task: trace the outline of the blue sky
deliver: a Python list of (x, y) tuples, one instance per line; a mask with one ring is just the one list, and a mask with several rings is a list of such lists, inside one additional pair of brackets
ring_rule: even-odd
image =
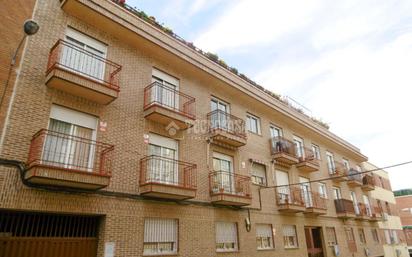
[[(179, 35), (204, 50), (217, 53), (222, 59), (263, 86), (275, 92), (292, 97), (310, 109), (314, 115), (329, 123), (332, 131), (360, 148), (363, 153), (369, 156), (371, 162), (381, 167), (392, 164), (412, 160), (412, 98), (412, 1), (358, 0), (333, 1), (321, 0), (301, 1), (257, 0), (127, 0), (128, 4), (136, 7), (155, 17)], [(388, 170), (394, 189), (412, 187), (412, 165)]]

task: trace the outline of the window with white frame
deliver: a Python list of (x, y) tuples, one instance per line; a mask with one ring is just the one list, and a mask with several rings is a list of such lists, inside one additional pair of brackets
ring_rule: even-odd
[(399, 244), (399, 240), (398, 235), (396, 230), (391, 230), (391, 236), (392, 244)]
[(178, 184), (179, 179), (178, 176), (179, 174), (177, 164), (175, 160), (178, 160), (178, 144), (177, 140), (165, 137), (152, 133), (150, 133), (149, 137), (149, 141), (148, 152), (149, 156), (154, 156), (147, 164), (147, 179), (153, 182), (163, 183), (168, 184)]
[(328, 170), (330, 174), (334, 174), (335, 172), (336, 167), (335, 166), (334, 157), (332, 153), (328, 152), (326, 152), (326, 154)]
[(319, 188), (318, 188), (320, 196), (326, 199), (328, 198), (327, 195), (327, 191), (326, 184), (321, 182), (318, 183)]
[(179, 89), (179, 79), (178, 79), (155, 68), (153, 68), (152, 73), (152, 78), (153, 86), (151, 89), (151, 102), (155, 102), (155, 103), (171, 109), (175, 109), (179, 107), (179, 95), (177, 92)]
[(298, 242), (296, 230), (296, 226), (294, 225), (283, 225), (282, 228), (284, 243), (284, 248), (298, 248)]
[(366, 238), (364, 233), (364, 229), (362, 228), (358, 228), (358, 230), (360, 241), (362, 244), (366, 244)]
[(360, 172), (362, 172), (362, 170), (360, 166), (358, 165), (355, 166), (357, 171)]
[(332, 190), (334, 198), (334, 199), (338, 200), (336, 199), (342, 199), (341, 190), (341, 189), (337, 187), (333, 187)]
[(344, 158), (342, 160), (344, 166), (346, 170), (350, 170), (350, 165), (348, 160)]
[(371, 229), (372, 237), (375, 243), (379, 243), (379, 237), (378, 232), (376, 228), (373, 228)]
[(252, 183), (259, 185), (265, 186), (267, 185), (266, 172), (266, 166), (262, 164), (256, 163), (252, 163), (252, 175), (251, 177)]
[(297, 157), (303, 157), (304, 155), (304, 146), (303, 139), (297, 136), (293, 136), (293, 141), (295, 145), (296, 149), (296, 153)]
[(257, 117), (249, 113), (247, 115), (246, 126), (248, 131), (257, 134), (261, 134), (260, 123), (260, 118)]
[(317, 160), (321, 160), (320, 147), (318, 145), (314, 144), (311, 145), (311, 146), (314, 156)]
[(270, 128), (270, 134), (271, 138), (278, 137), (284, 136), (283, 135), (282, 129), (273, 125), (271, 125)]
[(234, 222), (216, 222), (216, 251), (220, 252), (224, 252), (237, 251), (238, 249), (238, 245), (237, 224)]
[(42, 162), (44, 164), (66, 168), (70, 168), (85, 171), (92, 171), (95, 161), (96, 155), (95, 157), (96, 145), (91, 143), (96, 139), (96, 135), (98, 119), (94, 116), (57, 105), (52, 105), (50, 114), (50, 118), (48, 128), (49, 132), (46, 138), (43, 151)]
[(272, 225), (270, 224), (257, 224), (256, 227), (256, 232), (257, 248), (258, 250), (269, 249), (273, 249), (273, 234)]
[(178, 235), (178, 221), (175, 219), (151, 218), (146, 218), (144, 222), (144, 239), (143, 254), (146, 255), (174, 254), (177, 253)]
[(388, 244), (388, 245), (392, 243), (390, 232), (388, 229), (385, 229), (384, 231), (385, 243)]

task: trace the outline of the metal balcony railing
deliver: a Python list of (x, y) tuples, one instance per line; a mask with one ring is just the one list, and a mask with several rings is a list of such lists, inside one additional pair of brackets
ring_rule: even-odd
[(351, 200), (343, 199), (336, 199), (334, 200), (336, 211), (339, 214), (347, 214), (345, 213), (355, 214), (355, 211), (353, 203)]
[(115, 146), (84, 138), (58, 132), (42, 129), (33, 136), (30, 147), (28, 162), (28, 166), (31, 167), (39, 166), (69, 170), (81, 172), (89, 172), (90, 174), (107, 175), (111, 175), (112, 165), (112, 153)]
[(348, 180), (351, 181), (356, 181), (362, 184), (363, 183), (362, 179), (362, 175), (359, 171), (354, 169), (350, 169), (348, 172)]
[(332, 162), (334, 163), (329, 163), (328, 161), (328, 169), (330, 176), (336, 177), (334, 176), (343, 176), (348, 175), (348, 170), (343, 163), (336, 161)]
[(319, 165), (319, 163), (318, 159), (315, 158), (315, 155), (312, 149), (305, 147), (301, 147), (301, 148), (298, 152), (297, 150), (297, 155), (299, 158), (299, 162), (308, 162), (312, 163), (316, 165)]
[(288, 205), (305, 206), (305, 197), (310, 197), (310, 195), (304, 195), (300, 187), (296, 186), (283, 186), (281, 187), (277, 187), (276, 190), (276, 200), (278, 205)]
[(363, 185), (365, 185), (374, 187), (375, 186), (375, 182), (373, 176), (366, 174), (365, 174), (362, 179)]
[(144, 110), (156, 105), (168, 109), (192, 119), (195, 119), (195, 98), (181, 92), (169, 86), (162, 84), (158, 82), (153, 82), (144, 89)]
[(197, 166), (194, 164), (177, 160), (167, 158), (153, 155), (144, 157), (140, 161), (140, 176), (139, 183), (140, 185), (153, 184), (158, 184), (179, 187), (189, 189), (196, 189), (197, 182), (196, 175)]
[(327, 209), (327, 199), (322, 196), (322, 195), (317, 192), (308, 192), (309, 195), (310, 193), (310, 198), (311, 200), (308, 204), (307, 200), (306, 207), (308, 208), (310, 207), (320, 209)]
[(250, 190), (250, 182), (251, 180), (249, 176), (247, 176), (231, 173), (233, 172), (219, 171), (214, 171), (209, 173), (209, 181), (210, 191), (211, 195), (222, 194), (232, 195), (246, 197), (251, 197)]
[(228, 133), (239, 137), (246, 138), (245, 124), (244, 120), (228, 113), (221, 110), (215, 110), (207, 114), (207, 116), (209, 123), (209, 129), (211, 133), (215, 130), (222, 130), (227, 132)]
[(284, 153), (290, 155), (290, 156), (298, 158), (295, 144), (291, 141), (282, 137), (274, 137), (270, 139), (271, 145), (271, 154)]
[(91, 52), (69, 42), (62, 40), (58, 40), (56, 44), (51, 48), (48, 61), (47, 69), (47, 73), (56, 68), (64, 69), (71, 73), (80, 75), (92, 81), (95, 81), (105, 86), (114, 90), (119, 91), (119, 86), (120, 74), (122, 66), (104, 58), (104, 53), (102, 53), (100, 57), (98, 54)]

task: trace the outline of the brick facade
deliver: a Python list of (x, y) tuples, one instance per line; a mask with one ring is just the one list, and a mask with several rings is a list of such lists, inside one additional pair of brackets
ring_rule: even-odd
[[(108, 125), (106, 131), (97, 131), (97, 140), (114, 145), (112, 161), (112, 172), (109, 186), (98, 191), (88, 192), (40, 189), (23, 185), (17, 169), (0, 166), (0, 209), (99, 215), (103, 215), (98, 244), (98, 256), (103, 256), (104, 242), (116, 242), (116, 256), (141, 256), (143, 252), (144, 217), (165, 217), (179, 220), (179, 245), (178, 256), (307, 256), (304, 226), (322, 227), (324, 256), (333, 256), (332, 248), (327, 246), (326, 227), (334, 227), (342, 256), (364, 256), (364, 248), (368, 248), (373, 256), (383, 256), (382, 246), (373, 240), (371, 230), (378, 227), (376, 222), (351, 219), (343, 220), (337, 217), (333, 200), (332, 186), (341, 187), (343, 198), (350, 199), (350, 191), (354, 190), (360, 202), (365, 192), (359, 187), (351, 188), (344, 182), (326, 181), (328, 198), (326, 215), (316, 217), (301, 213), (295, 214), (282, 214), (276, 204), (275, 183), (275, 170), (288, 171), (290, 183), (298, 183), (300, 176), (313, 180), (328, 177), (326, 151), (333, 152), (335, 160), (348, 159), (352, 168), (367, 160), (359, 150), (280, 102), (184, 46), (174, 39), (132, 15), (113, 3), (105, 0), (77, 1), (38, 0), (33, 16), (42, 28), (38, 33), (28, 39), (26, 54), (21, 67), (19, 82), (15, 90), (16, 96), (12, 108), (1, 157), (26, 162), (28, 158), (31, 138), (38, 130), (47, 128), (52, 104), (59, 105), (96, 116)], [(246, 120), (246, 112), (261, 118), (261, 135), (248, 133), (247, 145), (238, 148), (226, 147), (206, 141), (208, 131), (195, 134), (196, 126), (171, 136), (162, 124), (145, 119), (143, 114), (144, 88), (150, 84), (153, 66), (181, 80), (179, 91), (196, 98), (196, 117), (199, 122), (205, 120), (210, 110), (210, 100), (214, 96), (230, 104), (231, 114)], [(50, 50), (57, 41), (64, 38), (67, 26), (80, 31), (108, 45), (106, 58), (122, 66), (118, 98), (105, 106), (45, 85), (45, 74)], [(179, 160), (196, 164), (197, 186), (195, 198), (182, 202), (148, 199), (140, 195), (139, 186), (140, 159), (148, 154), (148, 147), (144, 140), (144, 134), (154, 133), (178, 139)], [(234, 173), (251, 176), (251, 159), (257, 160), (266, 166), (268, 188), (258, 189), (257, 185), (251, 185), (252, 204), (239, 208), (220, 207), (211, 204), (209, 185), (209, 173), (212, 169), (212, 152), (224, 153), (234, 157)], [(319, 171), (308, 173), (301, 172), (294, 166), (288, 168), (273, 164), (269, 144), (271, 124), (282, 128), (284, 137), (290, 139), (295, 135), (302, 137), (307, 148), (313, 143), (320, 147), (321, 158)], [(238, 223), (239, 251), (232, 253), (216, 253), (215, 242), (215, 221), (229, 221)], [(256, 246), (256, 235), (255, 226), (258, 222), (272, 224), (275, 232), (274, 239), (275, 249), (268, 251), (257, 251)], [(283, 224), (296, 224), (299, 245), (298, 249), (284, 249), (282, 231)], [(346, 227), (353, 227), (357, 251), (352, 255), (348, 250), (345, 232)], [(359, 242), (358, 228), (364, 228), (366, 240), (364, 245)], [(244, 225), (250, 211), (251, 231), (247, 231)], [(122, 34), (113, 34), (117, 26), (129, 31)], [(103, 27), (96, 26), (96, 22), (107, 25)]]

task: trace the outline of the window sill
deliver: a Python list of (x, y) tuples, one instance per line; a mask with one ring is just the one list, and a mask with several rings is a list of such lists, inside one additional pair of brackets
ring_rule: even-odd
[(142, 256), (178, 256), (178, 255), (177, 251), (176, 253), (164, 253), (148, 254), (144, 254), (143, 252)]
[(216, 253), (237, 253), (240, 251), (238, 250), (216, 250)]
[(283, 249), (288, 250), (296, 250), (300, 248), (298, 247), (286, 247)]
[(275, 250), (274, 246), (273, 248), (259, 248), (261, 249), (257, 248), (257, 251), (274, 251)]

